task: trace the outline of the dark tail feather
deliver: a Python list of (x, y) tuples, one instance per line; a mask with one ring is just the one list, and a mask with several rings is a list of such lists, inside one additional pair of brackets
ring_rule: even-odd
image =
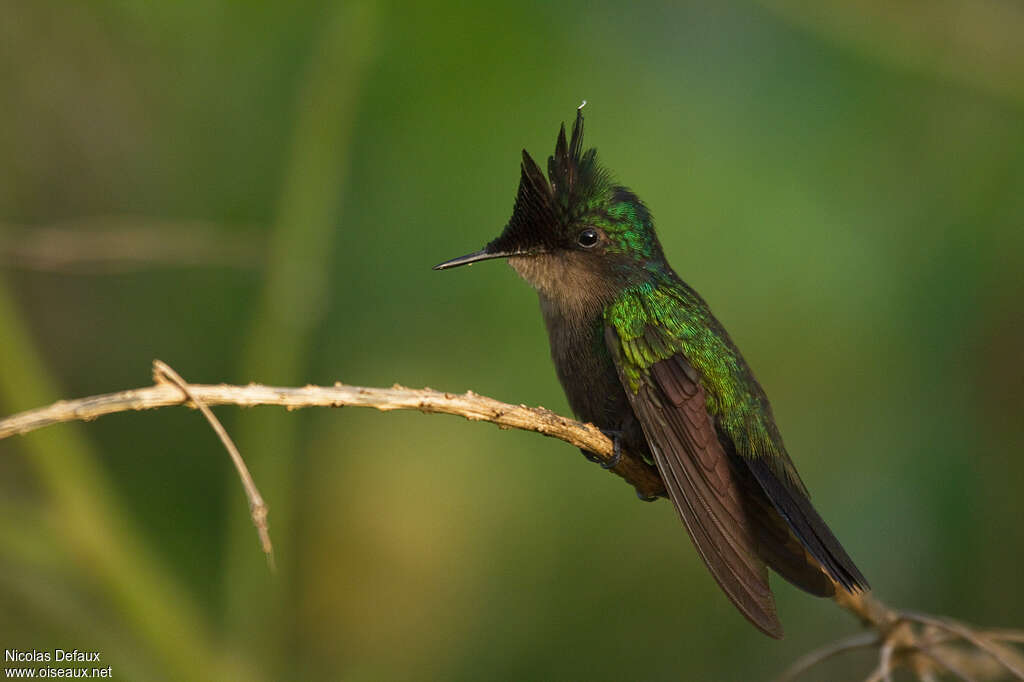
[(757, 551), (768, 566), (793, 585), (819, 597), (833, 597), (835, 592), (834, 584), (817, 561), (807, 551), (775, 508), (748, 467), (742, 459), (732, 454), (733, 467), (744, 493), (744, 507), (757, 543)]
[[(834, 581), (849, 591), (870, 589), (868, 583), (806, 496), (781, 482), (763, 460), (743, 458), (743, 462), (756, 480), (764, 494), (805, 552), (799, 553), (810, 556)], [(768, 552), (763, 557), (767, 563), (789, 581), (814, 594), (819, 594), (820, 588), (811, 581), (806, 580), (808, 570), (814, 565), (805, 561), (801, 568), (799, 556), (787, 546), (787, 543), (767, 542)], [(779, 529), (769, 521), (770, 516), (759, 515), (759, 525), (766, 539), (777, 538)]]

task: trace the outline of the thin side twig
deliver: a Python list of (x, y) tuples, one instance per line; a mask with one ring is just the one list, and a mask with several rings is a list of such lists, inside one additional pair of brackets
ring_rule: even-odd
[(901, 622), (886, 635), (881, 643), (878, 667), (866, 678), (866, 682), (892, 682), (893, 662), (894, 653), (898, 646), (902, 645), (909, 635), (906, 631), (909, 626)]
[(925, 646), (919, 649), (922, 654), (932, 660), (944, 670), (950, 673), (955, 677), (962, 682), (980, 682), (964, 670), (954, 661), (949, 658), (942, 650)]
[(913, 611), (903, 611), (904, 617), (955, 634), (990, 656), (1000, 664), (1017, 679), (1024, 680), (1024, 668), (1004, 652), (999, 646), (988, 640), (979, 632), (963, 624), (951, 619), (937, 617)]
[(775, 682), (791, 682), (808, 670), (833, 657), (857, 649), (877, 646), (881, 640), (877, 632), (867, 631), (851, 635), (814, 650), (794, 661), (780, 676), (776, 678)]
[(174, 221), (150, 216), (108, 215), (41, 225), (16, 225), (0, 221), (0, 267), (87, 275), (129, 272), (156, 267), (209, 266), (255, 269), (263, 268), (263, 245), (253, 242), (258, 230), (227, 230), (228, 226), (207, 221)]
[(979, 635), (991, 641), (998, 642), (1005, 642), (1024, 643), (1024, 632), (1014, 630), (994, 629), (979, 631)]
[[(880, 654), (878, 665), (868, 679), (875, 681), (885, 680), (895, 667), (915, 664), (923, 669), (913, 671), (918, 680), (926, 680), (931, 674), (931, 670), (924, 669), (922, 657), (930, 659), (939, 670), (967, 682), (975, 682), (1001, 678), (1004, 671), (1023, 681), (1020, 660), (1015, 650), (1001, 647), (996, 642), (1024, 642), (1024, 632), (1013, 630), (978, 630), (953, 620), (912, 611), (894, 609), (876, 598), (869, 592), (848, 592), (837, 586), (834, 601), (841, 607), (857, 617), (869, 628), (880, 634), (877, 640)], [(948, 643), (958, 639), (968, 643), (968, 648), (955, 647)], [(925, 627), (923, 633), (910, 628), (910, 623)], [(836, 648), (845, 640), (833, 644)], [(988, 657), (984, 662), (979, 656)], [(986, 661), (994, 662), (991, 666)]]
[(259, 491), (239, 451), (220, 421), (203, 401), (196, 396), (186, 381), (174, 370), (161, 360), (155, 360), (153, 364), (154, 380), (159, 383), (168, 382), (178, 388), (187, 400), (192, 402), (208, 421), (227, 451), (237, 471), (249, 503), (251, 518), (257, 530), (262, 548), (267, 558), (271, 571), (275, 571), (275, 560), (267, 522), (268, 508)]

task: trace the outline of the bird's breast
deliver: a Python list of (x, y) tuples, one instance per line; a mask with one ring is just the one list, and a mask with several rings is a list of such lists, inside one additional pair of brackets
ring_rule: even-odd
[(558, 378), (566, 394), (570, 406), (578, 418), (592, 423), (605, 430), (621, 430), (633, 413), (604, 340), (604, 320), (599, 313), (586, 319), (567, 317), (559, 307), (541, 295), (541, 306), (548, 332), (552, 356)]

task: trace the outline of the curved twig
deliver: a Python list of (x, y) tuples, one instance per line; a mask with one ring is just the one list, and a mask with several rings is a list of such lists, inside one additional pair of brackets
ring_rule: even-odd
[(867, 631), (851, 635), (814, 650), (794, 661), (781, 675), (776, 678), (775, 682), (791, 682), (808, 670), (831, 658), (844, 653), (858, 649), (877, 646), (880, 642), (880, 638), (877, 632)]
[(892, 673), (893, 667), (892, 662), (893, 656), (896, 646), (896, 637), (890, 636), (885, 638), (880, 648), (879, 664), (875, 671), (867, 678), (866, 682), (892, 682)]
[(905, 618), (946, 631), (964, 639), (979, 650), (984, 652), (993, 658), (1017, 679), (1024, 680), (1024, 669), (990, 641), (985, 638), (982, 634), (963, 624), (951, 619), (933, 616), (913, 611), (903, 611), (902, 613)]
[(961, 668), (959, 664), (952, 660), (945, 653), (938, 649), (934, 649), (925, 645), (919, 649), (922, 654), (932, 660), (944, 670), (948, 672), (962, 682), (977, 682), (979, 681)]
[(253, 479), (245, 462), (233, 441), (219, 420), (202, 400), (197, 398), (185, 380), (174, 370), (160, 360), (155, 360), (153, 364), (154, 380), (160, 383), (169, 383), (179, 388), (185, 399), (189, 400), (205, 417), (221, 441), (230, 456), (240, 478), (249, 503), (251, 518), (257, 530), (261, 544), (271, 570), (275, 569), (274, 555), (267, 522), (268, 508)]

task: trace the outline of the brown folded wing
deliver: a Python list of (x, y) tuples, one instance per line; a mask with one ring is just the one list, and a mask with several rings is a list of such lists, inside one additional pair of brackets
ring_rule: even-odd
[[(772, 637), (781, 638), (782, 630), (768, 582), (765, 562), (758, 556), (756, 532), (748, 519), (742, 483), (735, 474), (707, 410), (704, 390), (695, 371), (687, 363), (671, 358), (651, 365), (650, 380), (644, 382), (636, 393), (626, 389), (670, 496), (700, 555), (723, 590), (740, 611), (757, 627)], [(614, 356), (618, 354), (618, 338), (607, 339)], [(617, 357), (617, 366), (622, 369), (621, 358)]]

